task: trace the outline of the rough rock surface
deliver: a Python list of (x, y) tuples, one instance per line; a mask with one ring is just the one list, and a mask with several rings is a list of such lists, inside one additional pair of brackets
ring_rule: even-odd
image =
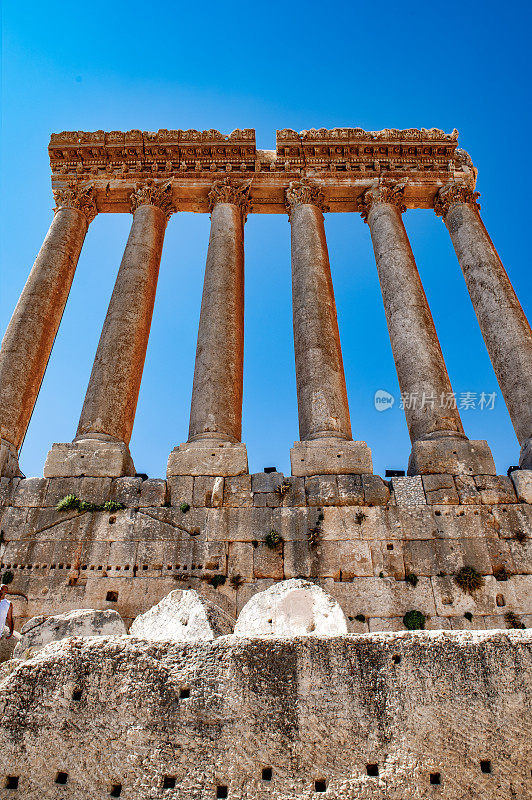
[[(14, 650), (16, 646), (21, 639), (21, 636), (18, 632), (14, 631), (12, 636), (9, 639), (4, 636), (0, 637), (0, 664), (8, 660), (13, 657)], [(5, 628), (4, 633), (9, 629)]]
[(125, 626), (119, 614), (113, 610), (102, 611), (87, 609), (82, 609), (46, 618), (42, 616), (32, 618), (21, 628), (22, 638), (15, 648), (14, 657), (19, 658), (23, 656), (30, 647), (32, 651), (39, 649), (52, 642), (74, 636), (79, 637), (98, 636), (121, 635), (126, 633)]
[[(0, 684), (0, 777), (18, 777), (18, 794), (5, 791), (2, 796), (38, 800), (65, 797), (80, 800), (109, 797), (113, 788), (121, 785), (121, 800), (213, 800), (217, 796), (235, 800), (315, 800), (324, 785), (326, 800), (512, 800), (531, 797), (530, 751), (532, 654), (532, 633), (515, 631), (385, 633), (331, 638), (266, 639), (245, 640), (233, 636), (198, 643), (148, 642), (127, 636), (97, 639), (77, 639), (54, 643), (18, 665)], [(490, 773), (483, 771), (481, 762), (489, 762)], [(59, 772), (67, 784), (56, 785)], [(431, 776), (439, 776), (439, 785), (431, 784)]]
[(296, 579), (291, 579), (276, 584), (268, 589), (253, 596), (243, 608), (235, 626), (235, 635), (248, 637), (269, 635), (274, 636), (302, 636), (306, 635), (327, 636), (337, 636), (347, 633), (347, 621), (339, 604), (319, 587), (307, 581)]
[(137, 637), (152, 640), (196, 641), (205, 640), (211, 640), (219, 636), (232, 633), (234, 623), (232, 619), (219, 608), (201, 596), (195, 590), (173, 590), (156, 605), (135, 619), (131, 626), (129, 633)]

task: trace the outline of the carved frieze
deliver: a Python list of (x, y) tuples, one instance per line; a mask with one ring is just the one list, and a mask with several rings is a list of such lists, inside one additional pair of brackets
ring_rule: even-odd
[(136, 209), (143, 205), (153, 205), (159, 207), (164, 212), (167, 219), (169, 219), (171, 215), (175, 210), (172, 200), (172, 189), (170, 181), (163, 184), (156, 184), (152, 180), (144, 185), (138, 186), (131, 196), (131, 212), (134, 213)]
[(406, 209), (404, 202), (404, 194), (407, 182), (406, 180), (397, 182), (383, 180), (378, 184), (364, 192), (361, 204), (361, 216), (366, 223), (369, 211), (373, 204), (378, 203), (387, 203), (395, 205), (403, 213)]
[(230, 203), (238, 206), (242, 213), (244, 219), (251, 210), (250, 191), (251, 181), (239, 181), (229, 178), (225, 178), (214, 182), (208, 194), (209, 210), (211, 211), (217, 203)]
[(98, 213), (94, 196), (94, 188), (93, 184), (69, 184), (64, 187), (54, 189), (54, 197), (56, 204), (54, 211), (55, 214), (60, 208), (74, 208), (83, 212), (87, 219), (88, 223), (92, 222)]
[(330, 210), (325, 203), (325, 197), (320, 187), (308, 181), (294, 181), (289, 183), (289, 187), (285, 193), (285, 202), (289, 217), (295, 205), (302, 204), (311, 204), (317, 206), (323, 212)]
[(449, 210), (452, 204), (459, 203), (466, 203), (471, 204), (480, 209), (480, 206), (477, 201), (481, 194), (475, 191), (467, 185), (459, 183), (451, 183), (441, 188), (437, 194), (434, 203), (434, 211), (439, 216), (445, 217)]

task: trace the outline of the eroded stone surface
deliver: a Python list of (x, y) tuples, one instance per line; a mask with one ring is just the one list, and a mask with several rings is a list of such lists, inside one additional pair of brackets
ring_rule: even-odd
[(155, 606), (136, 618), (132, 624), (129, 632), (131, 636), (152, 640), (196, 641), (209, 640), (232, 632), (234, 621), (218, 607), (201, 596), (195, 590), (173, 590)]
[(120, 635), (126, 632), (124, 624), (119, 614), (113, 610), (102, 611), (87, 609), (80, 609), (59, 615), (46, 617), (42, 616), (31, 618), (21, 629), (22, 637), (16, 646), (14, 653), (15, 658), (22, 657), (30, 648), (32, 652), (41, 648), (50, 643), (69, 637), (78, 637)]
[(532, 470), (524, 469), (511, 472), (511, 477), (519, 500), (527, 503), (532, 504)]
[(342, 635), (347, 632), (347, 623), (343, 612), (339, 604), (319, 587), (307, 581), (296, 579), (291, 579), (277, 584), (266, 590), (255, 595), (240, 612), (234, 632), (238, 636), (299, 636), (303, 635), (330, 636)]

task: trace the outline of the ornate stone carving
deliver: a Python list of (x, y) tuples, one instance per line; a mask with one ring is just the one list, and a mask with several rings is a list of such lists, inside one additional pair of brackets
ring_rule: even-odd
[(289, 187), (285, 193), (285, 203), (289, 216), (294, 207), (298, 204), (311, 204), (317, 206), (323, 212), (327, 212), (329, 209), (325, 202), (325, 197), (320, 187), (308, 181), (294, 181), (289, 183)]
[(387, 203), (392, 204), (398, 207), (401, 213), (407, 210), (404, 201), (404, 192), (407, 181), (396, 182), (384, 180), (377, 185), (365, 191), (363, 195), (362, 202), (361, 215), (364, 221), (367, 222), (368, 213), (374, 203)]
[(134, 213), (141, 205), (153, 205), (159, 207), (165, 214), (167, 221), (175, 210), (171, 194), (172, 187), (170, 182), (163, 184), (157, 184), (152, 181), (150, 181), (138, 187), (131, 195), (131, 212)]
[(208, 195), (209, 209), (211, 211), (217, 203), (230, 203), (238, 206), (243, 214), (244, 220), (251, 209), (250, 192), (251, 180), (244, 182), (228, 178), (214, 182)]
[(89, 225), (98, 213), (94, 196), (94, 184), (68, 184), (66, 187), (60, 188), (54, 190), (54, 197), (56, 204), (54, 214), (62, 208), (74, 208), (83, 212), (87, 219)]
[(434, 211), (439, 216), (445, 217), (448, 212), (451, 205), (455, 203), (470, 203), (480, 210), (480, 206), (477, 201), (481, 194), (464, 184), (452, 183), (441, 188), (437, 194), (434, 203)]

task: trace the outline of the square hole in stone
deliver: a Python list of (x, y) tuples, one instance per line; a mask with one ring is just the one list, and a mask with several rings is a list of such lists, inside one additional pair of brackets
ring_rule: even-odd
[(324, 780), (315, 780), (314, 784), (314, 788), (315, 792), (325, 792), (326, 790), (326, 781)]
[(369, 776), (373, 776), (375, 777), (379, 775), (379, 771), (378, 764), (367, 764), (366, 767), (367, 775)]
[(82, 690), (78, 689), (74, 689), (72, 695), (72, 700), (77, 702), (81, 700), (82, 696)]
[(118, 598), (118, 592), (114, 591), (108, 591), (106, 595), (106, 601), (113, 602), (117, 602)]
[(430, 776), (430, 784), (435, 785), (440, 785), (441, 783), (441, 777), (440, 773), (431, 773)]
[(7, 776), (6, 779), (5, 784), (5, 788), (14, 790), (18, 788), (19, 780), (19, 776)]
[(182, 688), (179, 695), (180, 699), (186, 699), (190, 697), (190, 689), (188, 688)]
[(224, 799), (228, 797), (228, 787), (224, 785), (218, 785), (216, 788), (216, 796), (217, 800)]
[(110, 797), (120, 797), (121, 795), (122, 789), (122, 785), (120, 784), (114, 784), (111, 789), (110, 793)]
[(272, 767), (262, 768), (262, 780), (265, 781), (271, 781), (272, 779)]
[(163, 779), (163, 787), (164, 789), (175, 788), (176, 780), (176, 778), (172, 776), (165, 775)]
[(491, 774), (491, 761), (489, 760), (481, 760), (480, 763), (481, 772), (487, 774)]
[(58, 784), (63, 785), (67, 783), (68, 779), (68, 773), (60, 771), (61, 772), (58, 772), (55, 779), (55, 783)]

